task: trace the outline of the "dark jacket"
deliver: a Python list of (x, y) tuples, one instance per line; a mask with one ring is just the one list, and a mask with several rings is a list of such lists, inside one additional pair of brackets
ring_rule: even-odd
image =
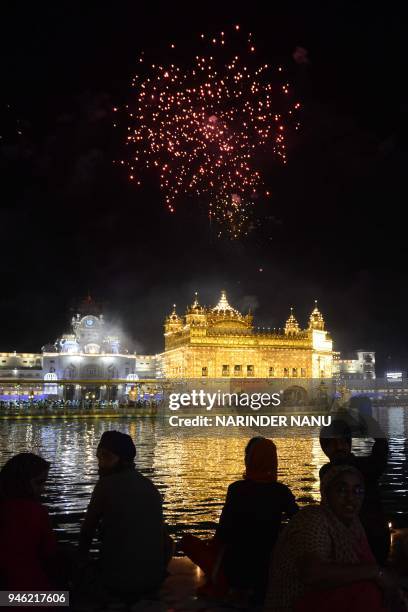
[(257, 591), (264, 592), (267, 584), (270, 555), (276, 541), (281, 525), (283, 515), (289, 518), (299, 510), (294, 497), (287, 485), (278, 482), (260, 483), (248, 479), (234, 482), (229, 486), (225, 503), (216, 532), (216, 537), (225, 545), (224, 564), (224, 570), (229, 583), (233, 586), (244, 588), (253, 588)]

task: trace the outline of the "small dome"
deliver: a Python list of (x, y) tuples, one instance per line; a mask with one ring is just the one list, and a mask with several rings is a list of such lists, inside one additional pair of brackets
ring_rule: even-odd
[(181, 323), (181, 319), (177, 313), (176, 310), (176, 304), (173, 305), (173, 310), (171, 313), (167, 318), (169, 322), (176, 323)]
[(195, 298), (193, 304), (187, 309), (187, 313), (190, 314), (200, 314), (204, 313), (204, 307), (199, 304), (198, 298), (198, 294), (199, 293), (195, 292)]
[(325, 327), (324, 320), (323, 315), (322, 315), (317, 306), (317, 300), (315, 300), (315, 307), (310, 316), (309, 321), (309, 329), (325, 330), (324, 329), (324, 325)]
[(242, 316), (239, 311), (235, 309), (229, 304), (227, 299), (226, 292), (222, 290), (220, 300), (216, 306), (211, 309), (214, 314), (222, 316), (237, 317), (241, 318)]
[(298, 323), (293, 313), (293, 308), (291, 307), (290, 311), (291, 309), (290, 315), (286, 322), (284, 330), (287, 335), (299, 333), (300, 332), (300, 328)]

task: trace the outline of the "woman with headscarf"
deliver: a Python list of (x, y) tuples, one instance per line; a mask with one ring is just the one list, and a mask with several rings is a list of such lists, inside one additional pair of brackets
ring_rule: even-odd
[[(245, 591), (257, 602), (263, 601), (267, 582), (270, 556), (280, 529), (283, 515), (290, 517), (299, 510), (294, 497), (287, 485), (277, 482), (277, 474), (278, 464), (276, 447), (272, 440), (256, 437), (250, 440), (245, 449), (245, 472), (242, 479), (231, 484), (228, 488), (226, 499), (216, 531), (215, 538), (205, 550), (202, 542), (192, 536), (185, 538), (182, 544), (184, 550), (208, 575), (212, 574), (214, 580), (223, 589), (231, 588), (238, 591)], [(218, 553), (218, 561), (221, 569), (215, 577), (214, 570), (217, 566), (215, 552), (222, 551), (222, 561)]]
[(0, 582), (3, 589), (12, 591), (25, 590), (51, 590), (50, 567), (55, 556), (57, 547), (56, 539), (51, 526), (47, 510), (41, 503), (40, 499), (47, 479), (50, 463), (33, 453), (21, 453), (9, 459), (0, 471)]
[(384, 572), (376, 563), (358, 516), (364, 494), (363, 477), (353, 466), (342, 465), (329, 468), (321, 482), (321, 504), (303, 509), (293, 518), (278, 539), (273, 556), (265, 611), (272, 612), (344, 612), (360, 612), (365, 609), (371, 612), (384, 612), (390, 608), (384, 607), (382, 590), (389, 583), (389, 579)]

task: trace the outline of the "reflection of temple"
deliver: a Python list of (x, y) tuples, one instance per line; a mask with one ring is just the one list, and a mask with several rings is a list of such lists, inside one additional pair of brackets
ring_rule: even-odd
[[(208, 527), (217, 522), (224, 502), (228, 486), (231, 482), (241, 478), (244, 470), (244, 449), (250, 437), (266, 433), (249, 428), (237, 428), (222, 431), (222, 435), (194, 431), (176, 435), (172, 430), (157, 438), (154, 450), (154, 469), (156, 474), (160, 475), (160, 483), (164, 488), (165, 511), (168, 524), (186, 526), (197, 535), (208, 535)], [(279, 480), (289, 486), (301, 506), (319, 500), (319, 469), (324, 460), (324, 456), (320, 448), (318, 437), (292, 435), (279, 438), (273, 437), (277, 447), (279, 459)]]
[(208, 309), (201, 306), (196, 298), (193, 304), (188, 308), (184, 317), (178, 316), (175, 309), (167, 318), (165, 324), (165, 351), (162, 355), (164, 375), (169, 378), (249, 378), (332, 378), (333, 353), (332, 340), (325, 329), (323, 317), (316, 305), (310, 316), (307, 328), (301, 329), (293, 313), (290, 314), (283, 331), (258, 331), (253, 326), (253, 319), (250, 313), (243, 315), (228, 303), (225, 292), (222, 292), (220, 300), (215, 307)]

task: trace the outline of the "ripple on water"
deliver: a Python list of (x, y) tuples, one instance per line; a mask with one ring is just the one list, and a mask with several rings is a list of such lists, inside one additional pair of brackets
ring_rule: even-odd
[[(187, 530), (200, 535), (209, 535), (215, 529), (229, 483), (242, 477), (244, 448), (249, 437), (260, 432), (234, 430), (225, 435), (187, 435), (175, 434), (159, 422), (149, 419), (101, 420), (3, 421), (0, 431), (0, 465), (16, 453), (29, 450), (40, 454), (52, 462), (46, 493), (46, 501), (62, 539), (71, 541), (77, 538), (80, 522), (97, 478), (96, 447), (102, 433), (108, 429), (116, 429), (131, 434), (137, 446), (137, 465), (141, 472), (153, 480), (164, 496), (164, 511), (171, 533), (179, 534)], [(290, 487), (301, 505), (319, 500), (319, 468), (326, 461), (316, 436), (303, 437), (309, 433), (304, 429), (299, 436), (274, 438), (278, 448), (279, 464), (279, 479)], [(390, 459), (381, 483), (385, 508), (390, 520), (398, 524), (408, 509), (407, 495), (408, 473), (405, 459), (407, 451), (408, 411), (401, 408), (377, 408), (377, 417), (390, 438)], [(353, 443), (357, 453), (366, 454), (371, 448), (371, 441), (359, 440)]]

